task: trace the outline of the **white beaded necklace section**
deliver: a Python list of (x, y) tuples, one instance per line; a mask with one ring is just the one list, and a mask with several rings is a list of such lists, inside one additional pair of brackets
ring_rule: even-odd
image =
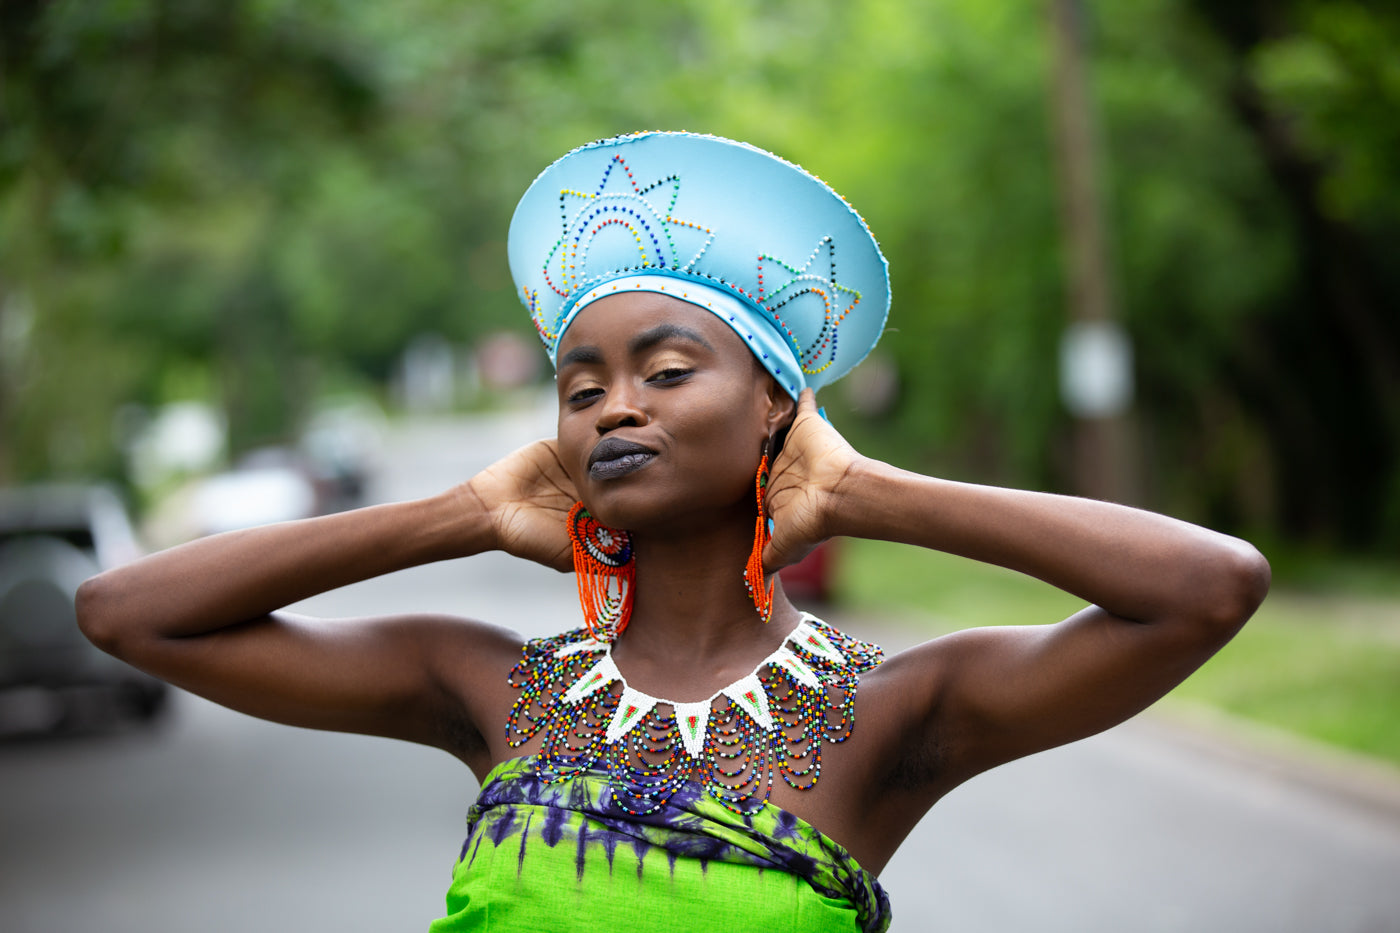
[(507, 681), (520, 692), (505, 723), (507, 745), (516, 749), (543, 732), (536, 771), (545, 783), (561, 782), (591, 771), (607, 775), (609, 799), (627, 812), (639, 815), (657, 811), (688, 786), (698, 787), (735, 813), (752, 813), (766, 804), (777, 776), (797, 791), (812, 788), (820, 778), (822, 746), (844, 742), (854, 729), (855, 695), (860, 675), (881, 663), (881, 649), (842, 633), (804, 612), (798, 626), (746, 676), (699, 702), (679, 702), (653, 696), (629, 686), (614, 661), (609, 644), (581, 629), (528, 642)]
[(787, 643), (838, 666), (845, 666), (848, 660), (826, 635), (808, 623), (816, 619), (804, 612), (799, 623), (776, 650), (763, 660), (747, 675), (700, 701), (680, 702), (652, 696), (630, 686), (613, 661), (610, 644), (590, 637), (557, 649), (553, 656), (560, 659), (575, 654), (600, 652), (603, 656), (564, 692), (561, 700), (575, 706), (594, 693), (616, 682), (622, 683), (622, 695), (604, 734), (606, 743), (615, 743), (643, 721), (659, 703), (672, 706), (685, 753), (697, 759), (704, 753), (706, 733), (713, 702), (721, 696), (726, 697), (767, 733), (777, 728), (770, 710), (767, 690), (758, 674), (767, 665), (779, 666), (800, 683), (814, 689), (820, 686), (818, 675)]

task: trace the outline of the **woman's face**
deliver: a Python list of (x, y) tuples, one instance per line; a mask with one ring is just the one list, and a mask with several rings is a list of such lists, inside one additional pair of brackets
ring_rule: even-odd
[(627, 292), (603, 298), (578, 313), (558, 347), (559, 449), (564, 465), (586, 505), (605, 525), (633, 529), (715, 515), (715, 509), (752, 508), (754, 473), (764, 440), (795, 406), (757, 364), (740, 337), (716, 316), (685, 301), (650, 292)]

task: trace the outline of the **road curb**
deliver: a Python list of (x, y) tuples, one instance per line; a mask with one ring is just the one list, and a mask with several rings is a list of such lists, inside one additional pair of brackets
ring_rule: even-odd
[(1162, 739), (1232, 763), (1290, 785), (1324, 795), (1400, 827), (1400, 768), (1380, 759), (1355, 753), (1191, 701), (1169, 698), (1138, 717), (1141, 726)]

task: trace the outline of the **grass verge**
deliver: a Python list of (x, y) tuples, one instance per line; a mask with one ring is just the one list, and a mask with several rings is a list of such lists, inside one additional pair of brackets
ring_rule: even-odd
[[(1276, 572), (1274, 589), (1255, 617), (1234, 640), (1163, 701), (1181, 700), (1208, 706), (1339, 747), (1400, 764), (1400, 592), (1386, 581), (1394, 578), (1388, 567), (1375, 576), (1362, 565), (1288, 561), (1284, 575)], [(998, 568), (938, 553), (881, 542), (850, 540), (841, 542), (837, 593), (853, 610), (878, 614), (880, 610), (913, 611), (929, 618), (935, 634), (973, 626), (1031, 624), (1057, 621), (1077, 610), (1083, 603), (1038, 581)]]

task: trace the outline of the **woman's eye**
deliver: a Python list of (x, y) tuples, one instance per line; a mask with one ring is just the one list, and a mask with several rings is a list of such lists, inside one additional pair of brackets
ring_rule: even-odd
[(689, 375), (693, 370), (677, 367), (670, 367), (657, 372), (648, 381), (655, 383), (660, 383), (664, 384), (677, 382)]
[(597, 387), (588, 387), (570, 392), (567, 397), (568, 402), (574, 403), (587, 401), (601, 394), (602, 390)]

